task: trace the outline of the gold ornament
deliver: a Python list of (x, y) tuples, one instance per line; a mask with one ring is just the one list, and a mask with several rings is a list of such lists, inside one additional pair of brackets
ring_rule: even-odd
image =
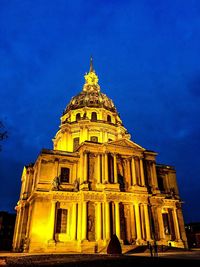
[(85, 80), (86, 80), (86, 84), (91, 85), (97, 85), (98, 83), (98, 77), (95, 72), (90, 72), (84, 76)]

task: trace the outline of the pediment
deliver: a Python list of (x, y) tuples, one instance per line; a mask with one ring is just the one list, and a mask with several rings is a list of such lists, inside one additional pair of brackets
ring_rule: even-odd
[(121, 140), (113, 141), (109, 142), (109, 144), (122, 147), (131, 148), (138, 150), (140, 150), (144, 151), (145, 149), (139, 145), (130, 140), (126, 139), (119, 139)]

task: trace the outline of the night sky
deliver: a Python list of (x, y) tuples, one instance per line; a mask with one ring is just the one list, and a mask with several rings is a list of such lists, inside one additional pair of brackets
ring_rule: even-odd
[(102, 92), (106, 94), (114, 101), (124, 125), (131, 135), (132, 140), (143, 147), (158, 152), (157, 162), (175, 166), (180, 194), (183, 204), (185, 223), (200, 221), (200, 159), (199, 155), (200, 143), (200, 0), (131, 0), (33, 0), (0, 0), (0, 118), (9, 134), (9, 138), (3, 142), (0, 154), (0, 210), (13, 212), (19, 197), (23, 166), (35, 161), (42, 148), (52, 148), (52, 139), (59, 127), (61, 114), (71, 98), (80, 92), (84, 83), (84, 75), (89, 69), (90, 55), (94, 57), (94, 67), (99, 77), (99, 82)]

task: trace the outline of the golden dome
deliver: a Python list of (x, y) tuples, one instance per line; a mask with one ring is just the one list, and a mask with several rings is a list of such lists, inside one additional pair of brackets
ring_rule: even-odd
[(90, 68), (89, 72), (85, 74), (84, 79), (85, 77), (85, 84), (84, 84), (82, 92), (72, 98), (70, 102), (67, 106), (64, 112), (64, 114), (71, 110), (73, 110), (85, 107), (104, 108), (112, 112), (117, 113), (117, 111), (114, 105), (113, 101), (104, 94), (100, 92), (100, 87), (98, 83), (98, 77), (93, 68), (92, 58), (91, 57), (90, 64)]
[(94, 91), (86, 92), (88, 91), (83, 91), (71, 99), (70, 103), (67, 106), (64, 112), (64, 114), (71, 110), (73, 110), (85, 107), (104, 108), (112, 112), (117, 113), (117, 111), (113, 103), (113, 101), (104, 94), (100, 92)]

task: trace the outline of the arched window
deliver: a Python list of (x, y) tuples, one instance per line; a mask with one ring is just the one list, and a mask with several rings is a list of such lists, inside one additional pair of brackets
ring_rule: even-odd
[(76, 121), (78, 121), (82, 118), (81, 117), (80, 113), (77, 113), (76, 116)]
[(107, 115), (107, 121), (110, 122), (111, 122), (111, 116), (109, 115)]
[(91, 121), (97, 121), (97, 113), (96, 112), (92, 112), (91, 117)]

